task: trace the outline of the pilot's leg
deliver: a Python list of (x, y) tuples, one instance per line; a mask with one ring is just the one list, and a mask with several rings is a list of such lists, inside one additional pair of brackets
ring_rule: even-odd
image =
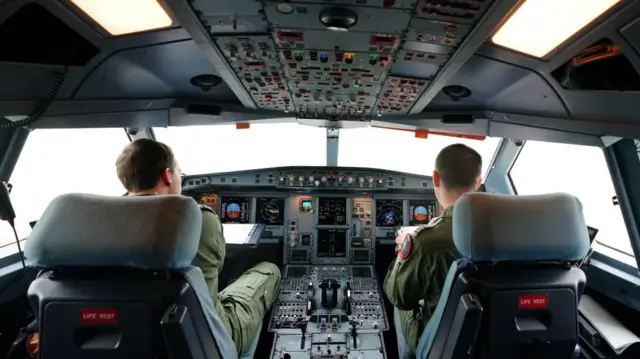
[(251, 345), (254, 338), (260, 331), (265, 313), (269, 310), (275, 301), (279, 291), (281, 274), (279, 269), (276, 265), (266, 262), (262, 262), (247, 271), (237, 280), (226, 287), (219, 295), (223, 307), (231, 327), (231, 334), (239, 355), (245, 354)]
[(421, 318), (417, 318), (415, 313), (411, 310), (412, 311), (399, 310), (400, 321), (403, 328), (395, 328), (402, 330), (407, 343), (411, 351), (411, 355), (405, 355), (405, 358), (399, 358), (404, 359), (415, 358), (415, 354), (419, 340), (423, 330), (422, 322)]

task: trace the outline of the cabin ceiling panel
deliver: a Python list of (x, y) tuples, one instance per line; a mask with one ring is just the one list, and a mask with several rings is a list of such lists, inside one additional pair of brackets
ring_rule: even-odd
[(441, 91), (430, 105), (428, 109), (451, 109), (466, 106), (508, 112), (538, 113), (551, 116), (566, 116), (566, 111), (561, 101), (545, 79), (531, 70), (481, 56), (475, 55), (457, 73), (449, 82), (448, 85), (461, 85), (471, 90), (471, 96), (455, 102)]
[(214, 99), (218, 101), (234, 101), (236, 98), (224, 82), (206, 92), (190, 83), (190, 78), (203, 74), (217, 75), (214, 69), (204, 57), (195, 42), (189, 40), (161, 44), (120, 51), (109, 58), (90, 74), (77, 93), (76, 98), (105, 98), (180, 97), (198, 99)]

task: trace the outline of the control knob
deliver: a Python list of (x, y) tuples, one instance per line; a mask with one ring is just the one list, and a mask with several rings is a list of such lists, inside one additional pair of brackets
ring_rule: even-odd
[(364, 183), (365, 179), (364, 177), (360, 177), (359, 180), (360, 183)]
[(321, 185), (320, 184), (320, 182), (321, 181), (317, 180), (313, 183), (317, 186)]
[(349, 176), (347, 180), (349, 184), (350, 183), (353, 183), (355, 179), (353, 177)]
[(322, 182), (326, 182), (327, 181), (327, 177), (326, 176), (322, 176), (321, 179)]
[(315, 178), (314, 176), (309, 176), (308, 180), (309, 178), (309, 181), (313, 182)]
[(299, 176), (298, 180), (299, 178), (299, 181), (304, 181), (304, 176)]

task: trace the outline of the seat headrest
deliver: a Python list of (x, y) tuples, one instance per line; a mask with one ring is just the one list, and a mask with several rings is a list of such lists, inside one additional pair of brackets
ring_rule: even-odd
[(176, 195), (121, 197), (113, 197), (85, 194), (65, 194), (54, 199), (48, 206), (26, 241), (25, 256), (31, 265), (38, 267), (79, 266), (99, 267), (122, 266), (153, 269), (176, 269), (188, 267), (196, 256), (202, 224), (202, 215), (199, 206), (192, 198)]
[(563, 193), (531, 196), (513, 196), (482, 193), (466, 193), (456, 202), (453, 212), (453, 238), (456, 246), (462, 255), (475, 261), (576, 261), (584, 258), (589, 249), (590, 242), (581, 204), (576, 197)]

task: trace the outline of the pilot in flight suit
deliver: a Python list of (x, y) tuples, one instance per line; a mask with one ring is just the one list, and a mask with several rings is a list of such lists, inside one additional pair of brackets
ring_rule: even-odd
[(259, 333), (264, 316), (276, 299), (279, 291), (280, 281), (280, 269), (275, 265), (268, 262), (262, 262), (247, 271), (238, 279), (218, 293), (218, 277), (221, 271), (226, 251), (222, 225), (219, 216), (209, 207), (201, 205), (203, 221), (200, 243), (194, 264), (202, 270), (204, 278), (212, 298), (215, 310), (229, 333), (231, 334), (239, 355), (246, 353), (255, 337)]
[(401, 327), (395, 330), (402, 330), (413, 357), (424, 328), (436, 309), (448, 271), (452, 263), (461, 257), (453, 242), (452, 233), (452, 215), (455, 202), (464, 193), (477, 189), (481, 182), (480, 178), (482, 162), (480, 155), (469, 147), (459, 144), (455, 144), (445, 148), (438, 154), (433, 175), (434, 189), (439, 202), (444, 209), (439, 217), (435, 217), (426, 225), (419, 227), (412, 233), (399, 233), (396, 241), (399, 245), (396, 259), (392, 262), (384, 280), (383, 289), (389, 301), (399, 312)]
[[(222, 225), (219, 216), (209, 207), (201, 205), (202, 215), (202, 226), (200, 242), (194, 264), (201, 269), (216, 311), (235, 344), (239, 356), (246, 353), (261, 329), (263, 318), (275, 301), (279, 290), (281, 274), (279, 269), (275, 264), (264, 262), (258, 264), (241, 275), (239, 279), (229, 285), (222, 291), (218, 293), (218, 277), (221, 271), (226, 251)], [(130, 196), (137, 195), (181, 194), (181, 172), (170, 148), (162, 143), (147, 139), (139, 139), (127, 145), (116, 161), (117, 175)]]

